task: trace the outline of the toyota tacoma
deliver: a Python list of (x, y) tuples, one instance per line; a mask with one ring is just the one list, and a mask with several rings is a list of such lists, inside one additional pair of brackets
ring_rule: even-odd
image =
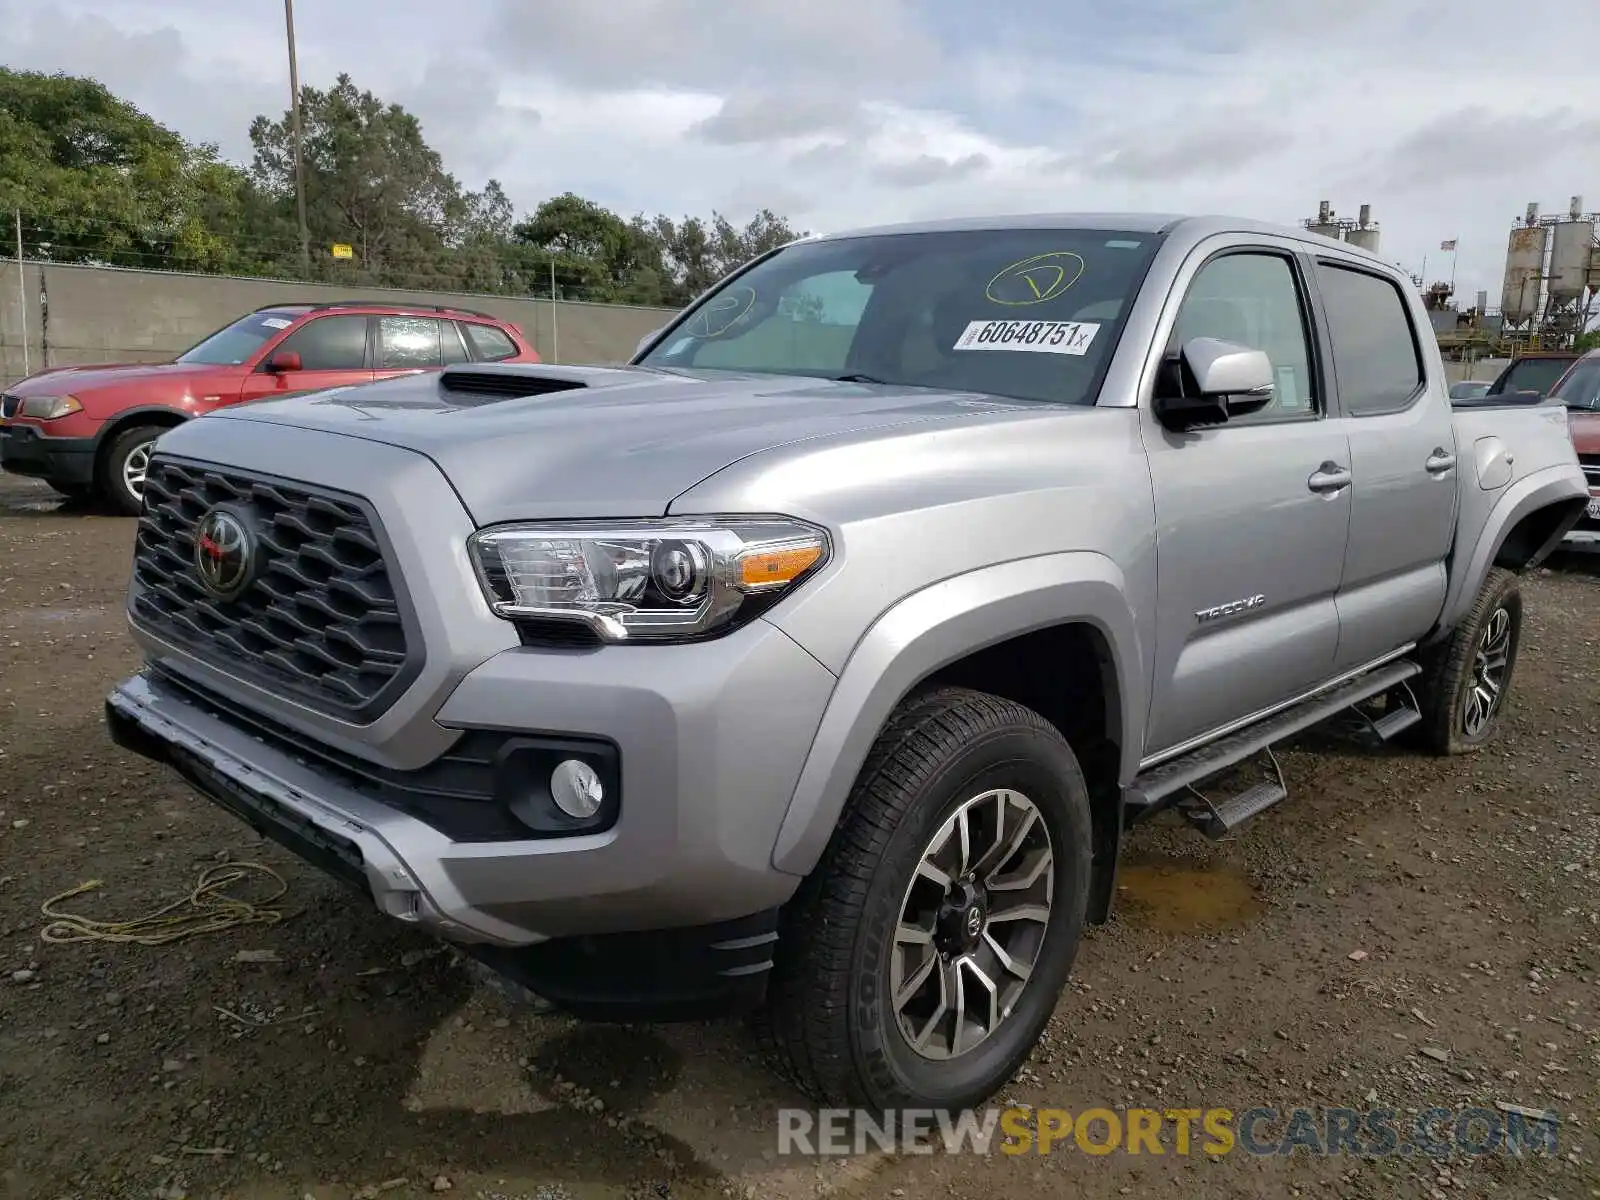
[(107, 697), (107, 722), (119, 745), (170, 765), (212, 801), (352, 885), (382, 912), (456, 943), (495, 974), (580, 1017), (631, 1021), (753, 1010), (785, 1069), (814, 1097), (876, 1108), (976, 1106), (1003, 1085), (1042, 1035), (1088, 924), (1108, 919), (1124, 830), (1165, 810), (1220, 838), (1287, 796), (1272, 747), (1334, 717), (1373, 744), (1404, 737), (1439, 755), (1479, 749), (1503, 722), (1524, 627), (1518, 574), (1546, 556), (1584, 511), (1588, 495), (1560, 405), (1453, 408), (1423, 302), (1404, 274), (1368, 253), (1292, 229), (1215, 217), (1049, 216), (957, 220), (804, 238), (748, 263), (683, 311), (619, 367), (483, 365), (221, 410), (166, 433), (151, 458), (127, 604), (145, 666)]

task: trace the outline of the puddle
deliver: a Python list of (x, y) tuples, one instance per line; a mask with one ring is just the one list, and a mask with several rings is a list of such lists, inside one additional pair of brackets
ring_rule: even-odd
[(1252, 882), (1242, 873), (1226, 866), (1205, 866), (1192, 859), (1170, 858), (1147, 858), (1124, 864), (1119, 870), (1117, 906), (1137, 925), (1165, 933), (1217, 932), (1242, 925), (1264, 913), (1264, 906)]

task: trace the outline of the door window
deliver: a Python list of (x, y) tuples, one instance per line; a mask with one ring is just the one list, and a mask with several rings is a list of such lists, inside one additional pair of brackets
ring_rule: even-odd
[(384, 316), (379, 319), (380, 358), (379, 370), (425, 369), (442, 366), (438, 319), (406, 316)]
[(313, 318), (292, 333), (277, 349), (283, 352), (299, 353), (303, 370), (356, 371), (366, 368), (367, 318), (363, 316), (324, 316)]
[(1229, 425), (1311, 417), (1321, 410), (1310, 367), (1311, 358), (1304, 309), (1291, 260), (1284, 256), (1260, 252), (1224, 254), (1203, 266), (1190, 286), (1178, 316), (1170, 349), (1176, 353), (1186, 341), (1198, 336), (1219, 339), (1265, 352), (1273, 366), (1275, 389), (1272, 403), (1255, 413), (1230, 420)]
[(1394, 284), (1369, 272), (1318, 263), (1317, 280), (1325, 311), (1338, 390), (1346, 414), (1357, 417), (1397, 412), (1407, 407), (1425, 380), (1416, 339), (1405, 302)]

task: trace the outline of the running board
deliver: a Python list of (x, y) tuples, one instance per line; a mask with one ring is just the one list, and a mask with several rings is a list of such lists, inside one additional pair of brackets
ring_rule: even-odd
[[(1241, 762), (1292, 735), (1324, 721), (1368, 699), (1387, 693), (1421, 672), (1419, 664), (1403, 658), (1313, 696), (1289, 708), (1181, 756), (1159, 764), (1137, 776), (1124, 793), (1124, 821), (1130, 825), (1167, 807), (1174, 795), (1192, 788), (1195, 784)], [(1284, 798), (1265, 799), (1271, 791), (1283, 790), (1281, 783), (1259, 785), (1270, 791), (1252, 789), (1214, 807), (1218, 815), (1245, 813), (1240, 822)], [(1379, 725), (1393, 715), (1398, 723), (1401, 709), (1370, 724)], [(1406, 717), (1405, 724), (1414, 724), (1417, 717)], [(1399, 730), (1389, 729), (1389, 737)]]

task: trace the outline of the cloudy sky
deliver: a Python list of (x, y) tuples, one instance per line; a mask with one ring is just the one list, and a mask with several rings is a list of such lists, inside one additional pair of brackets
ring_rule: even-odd
[[(810, 231), (941, 213), (1118, 209), (1224, 212), (1297, 223), (1327, 198), (1342, 216), (1372, 203), (1387, 257), (1434, 279), (1450, 277), (1441, 239), (1460, 238), (1457, 286), (1467, 304), (1478, 287), (1497, 294), (1508, 226), (1530, 200), (1560, 212), (1576, 192), (1600, 210), (1600, 5), (1573, 0), (1125, 0), (1091, 6), (1072, 0), (454, 0), (297, 0), (296, 19), (302, 81), (325, 87), (339, 72), (416, 112), (449, 166), (469, 187), (497, 177), (521, 209), (569, 189), (625, 212), (724, 212), (736, 219), (768, 206)], [(0, 0), (1, 60), (8, 66), (89, 74), (192, 139), (216, 142), (229, 157), (247, 158), (249, 118), (286, 108), (288, 90), (282, 4), (269, 0)]]

